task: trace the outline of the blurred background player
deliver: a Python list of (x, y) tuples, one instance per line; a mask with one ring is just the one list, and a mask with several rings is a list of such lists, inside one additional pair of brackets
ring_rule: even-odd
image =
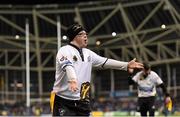
[(149, 63), (145, 62), (144, 64), (143, 62), (144, 68), (144, 69), (138, 72), (133, 76), (134, 69), (129, 69), (130, 76), (129, 77), (129, 85), (136, 84), (137, 84), (138, 92), (138, 109), (140, 112), (141, 116), (147, 116), (148, 111), (149, 112), (149, 116), (154, 116), (155, 110), (155, 101), (156, 91), (156, 87), (161, 87), (165, 96), (165, 99), (171, 99), (163, 82), (159, 76), (158, 75), (158, 74), (151, 70), (151, 67)]
[(166, 116), (170, 115), (172, 112), (173, 106), (172, 99), (169, 97), (168, 97), (164, 99), (164, 107), (163, 114)]
[(89, 96), (90, 88), (91, 72), (92, 66), (104, 68), (111, 68), (121, 70), (125, 70), (137, 68), (141, 69), (143, 68), (143, 64), (136, 62), (135, 59), (129, 62), (124, 62), (106, 58), (98, 55), (92, 51), (86, 48), (88, 44), (88, 40), (87, 33), (81, 25), (75, 24), (71, 26), (70, 26), (67, 31), (67, 35), (69, 38), (69, 44), (60, 48), (57, 54), (56, 61), (56, 73), (55, 80), (53, 88), (53, 92), (51, 96), (51, 106), (53, 109), (53, 116), (85, 116), (89, 116), (91, 111), (90, 106), (90, 98)]

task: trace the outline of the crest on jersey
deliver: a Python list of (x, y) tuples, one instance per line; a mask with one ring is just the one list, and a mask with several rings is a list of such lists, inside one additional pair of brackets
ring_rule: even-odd
[(75, 61), (77, 61), (77, 58), (74, 54), (73, 59)]

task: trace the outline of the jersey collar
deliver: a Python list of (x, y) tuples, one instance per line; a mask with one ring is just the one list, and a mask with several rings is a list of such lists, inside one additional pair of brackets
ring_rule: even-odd
[(81, 57), (82, 61), (84, 61), (84, 58), (82, 48), (78, 48), (76, 45), (69, 43), (69, 45), (77, 49)]

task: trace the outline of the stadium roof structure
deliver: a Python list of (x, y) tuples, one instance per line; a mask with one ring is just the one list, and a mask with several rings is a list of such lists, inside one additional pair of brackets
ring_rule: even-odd
[[(0, 8), (0, 39), (1, 43), (0, 43), (2, 55), (3, 55), (5, 49), (10, 50), (16, 48), (18, 52), (21, 52), (17, 49), (24, 49), (25, 47), (24, 41), (25, 31), (25, 22), (27, 18), (29, 19), (30, 27), (31, 50), (40, 52), (49, 49), (56, 49), (57, 32), (56, 27), (57, 16), (60, 17), (62, 33), (62, 35), (65, 35), (65, 31), (68, 26), (75, 22), (77, 22), (81, 24), (88, 30), (89, 34), (90, 47), (94, 48), (94, 50), (96, 46), (98, 50), (106, 49), (109, 54), (113, 57), (119, 59), (128, 60), (134, 57), (138, 58), (138, 59), (150, 61), (155, 64), (162, 63), (179, 61), (179, 41), (180, 3), (178, 0), (114, 0), (116, 1), (86, 2), (74, 4), (68, 4), (32, 5), (34, 6), (26, 5), (15, 5), (17, 6), (9, 5), (2, 5)], [(95, 45), (96, 41), (100, 41), (102, 45), (98, 46)], [(20, 40), (15, 39), (15, 35), (20, 35)], [(118, 34), (114, 37), (112, 37), (112, 32), (116, 32)], [(164, 28), (160, 27), (164, 25)]]

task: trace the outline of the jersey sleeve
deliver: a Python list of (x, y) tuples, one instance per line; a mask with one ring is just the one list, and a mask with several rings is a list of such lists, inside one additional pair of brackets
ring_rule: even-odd
[(108, 59), (104, 57), (98, 55), (94, 52), (89, 50), (92, 60), (92, 65), (95, 67), (103, 67), (106, 62)]
[(124, 70), (127, 71), (128, 62), (125, 62), (112, 59), (108, 59), (104, 65), (104, 68), (108, 68), (120, 70)]
[(135, 74), (132, 78), (132, 79), (136, 84), (138, 81), (138, 80), (141, 76), (141, 72), (139, 72)]
[(110, 59), (100, 56), (95, 53), (91, 51), (90, 50), (91, 54), (91, 55), (93, 66), (97, 67), (101, 66), (100, 67), (104, 68), (108, 68), (120, 70), (126, 70), (127, 71), (128, 62), (118, 61), (119, 60)]
[(163, 82), (160, 77), (159, 77), (157, 73), (153, 72), (154, 80), (157, 86), (158, 85), (159, 85), (163, 83)]
[(66, 71), (66, 73), (68, 81), (77, 80), (77, 77), (74, 67), (72, 60), (72, 56), (70, 52), (69, 53), (67, 49), (62, 47), (58, 52), (56, 58), (57, 66), (55, 66), (59, 68), (57, 69), (60, 69), (64, 71)]
[(65, 52), (65, 50), (61, 49), (60, 49), (57, 54), (56, 59), (56, 63), (57, 61), (60, 65), (61, 69), (63, 69), (67, 66), (73, 66), (72, 61), (70, 57), (71, 56), (68, 56)]

